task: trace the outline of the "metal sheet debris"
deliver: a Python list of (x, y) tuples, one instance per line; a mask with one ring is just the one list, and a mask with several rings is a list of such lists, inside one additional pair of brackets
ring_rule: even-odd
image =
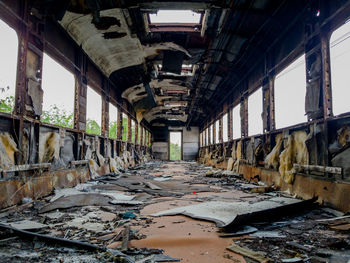
[(48, 226), (48, 225), (33, 221), (27, 220), (20, 220), (22, 221), (8, 222), (0, 222), (2, 224), (6, 225), (23, 230), (37, 230), (45, 228), (49, 227)]
[(256, 217), (260, 217), (260, 221), (263, 216), (271, 215), (272, 213), (283, 210), (290, 209), (294, 206), (305, 206), (306, 201), (290, 198), (280, 197), (276, 197), (265, 201), (258, 202), (251, 204), (248, 202), (206, 202), (189, 206), (176, 208), (152, 214), (152, 216), (162, 216), (182, 214), (193, 218), (206, 220), (215, 222), (218, 227), (227, 227), (244, 222), (252, 221)]
[(253, 251), (248, 249), (243, 248), (235, 244), (233, 244), (226, 248), (229, 250), (235, 253), (248, 257), (261, 263), (266, 263), (271, 262), (271, 259), (266, 257), (262, 254), (258, 252)]

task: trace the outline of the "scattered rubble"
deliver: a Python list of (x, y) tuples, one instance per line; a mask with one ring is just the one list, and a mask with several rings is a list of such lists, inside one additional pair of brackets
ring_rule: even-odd
[[(313, 200), (300, 200), (271, 188), (267, 189), (261, 182), (247, 182), (238, 174), (232, 171), (223, 171), (189, 162), (166, 163), (154, 161), (134, 167), (126, 168), (119, 172), (98, 177), (93, 180), (70, 189), (56, 189), (54, 195), (38, 200), (30, 200), (22, 205), (0, 211), (0, 255), (8, 262), (101, 262), (174, 262), (178, 261), (199, 262), (243, 262), (253, 260), (260, 262), (347, 262), (350, 258), (350, 241), (349, 236), (350, 216), (335, 210), (313, 205)], [(219, 228), (209, 221), (215, 222)]]

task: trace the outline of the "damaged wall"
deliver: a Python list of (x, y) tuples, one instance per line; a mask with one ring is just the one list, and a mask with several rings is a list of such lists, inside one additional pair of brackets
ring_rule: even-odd
[[(128, 142), (121, 142), (121, 138), (113, 139), (108, 138), (108, 107), (102, 108), (102, 134), (97, 136), (85, 134), (86, 116), (86, 88), (88, 84), (100, 94), (104, 101), (113, 101), (129, 118), (136, 120), (136, 116), (128, 102), (121, 99), (121, 93), (96, 66), (90, 60), (80, 47), (55, 23), (49, 19), (34, 15), (30, 12), (31, 8), (30, 1), (2, 1), (0, 8), (0, 18), (11, 25), (18, 34), (19, 42), (15, 106), (12, 114), (0, 113), (0, 190), (2, 194), (0, 200), (0, 208), (20, 203), (24, 197), (35, 199), (48, 195), (56, 188), (71, 187), (100, 175), (118, 171), (118, 169), (136, 165), (151, 159), (151, 151), (143, 138), (140, 143)], [(65, 128), (40, 122), (40, 117), (42, 113), (43, 93), (41, 82), (43, 68), (42, 59), (44, 52), (48, 54), (68, 70), (75, 75), (74, 128)], [(141, 126), (149, 131), (149, 124), (144, 120)], [(18, 2), (18, 8), (11, 9), (13, 2)]]

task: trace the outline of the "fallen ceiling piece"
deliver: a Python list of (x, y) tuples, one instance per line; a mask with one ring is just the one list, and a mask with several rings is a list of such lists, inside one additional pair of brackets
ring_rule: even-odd
[(266, 263), (271, 261), (271, 259), (270, 258), (266, 258), (263, 254), (247, 249), (246, 249), (234, 244), (233, 244), (226, 248), (229, 250), (233, 252), (252, 259), (257, 261), (261, 263)]
[(285, 215), (285, 214), (289, 214), (306, 207), (314, 202), (314, 199), (304, 201), (298, 199), (282, 197), (276, 197), (268, 200), (257, 202), (252, 204), (248, 202), (224, 202), (220, 201), (206, 202), (194, 205), (176, 208), (152, 214), (151, 216), (165, 216), (182, 214), (193, 218), (216, 222), (217, 227), (231, 227), (256, 221), (268, 220), (274, 217)]
[(110, 204), (119, 205), (140, 205), (144, 203), (141, 201), (137, 201), (129, 200), (131, 201), (123, 200), (113, 200), (109, 202)]
[(45, 228), (49, 227), (47, 225), (39, 223), (34, 221), (26, 220), (21, 220), (23, 221), (9, 222), (11, 223), (1, 222), (1, 224), (2, 224), (10, 226), (18, 229), (25, 230), (36, 230)]
[(222, 237), (236, 237), (250, 234), (255, 232), (259, 230), (258, 229), (254, 227), (248, 226), (243, 226), (240, 228), (236, 230), (238, 231), (231, 233), (223, 233), (218, 236)]
[(45, 206), (39, 210), (39, 213), (43, 213), (54, 210), (58, 209), (74, 207), (85, 206), (102, 206), (109, 205), (110, 202), (114, 200), (113, 197), (105, 195), (93, 193), (90, 193), (86, 194), (80, 194), (63, 197), (61, 197), (55, 201)]
[(149, 45), (143, 46), (138, 38), (131, 32), (127, 20), (128, 10), (119, 8), (114, 8), (100, 11), (101, 17), (108, 17), (116, 19), (120, 21), (120, 26), (114, 25), (107, 29), (103, 28), (98, 29), (91, 22), (91, 14), (82, 15), (67, 11), (60, 22), (61, 25), (73, 39), (86, 53), (97, 66), (109, 77), (114, 71), (128, 67), (143, 64), (146, 58), (158, 55), (159, 52), (166, 50), (183, 52), (186, 56), (191, 57), (191, 54), (184, 48), (172, 42), (155, 43)]
[(162, 188), (150, 182), (145, 182), (145, 185), (151, 189), (154, 190), (162, 190)]

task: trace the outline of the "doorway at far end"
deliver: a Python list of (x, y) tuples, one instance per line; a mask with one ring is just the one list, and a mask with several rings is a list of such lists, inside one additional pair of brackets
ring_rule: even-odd
[(182, 160), (182, 132), (170, 132), (169, 137), (169, 160)]

